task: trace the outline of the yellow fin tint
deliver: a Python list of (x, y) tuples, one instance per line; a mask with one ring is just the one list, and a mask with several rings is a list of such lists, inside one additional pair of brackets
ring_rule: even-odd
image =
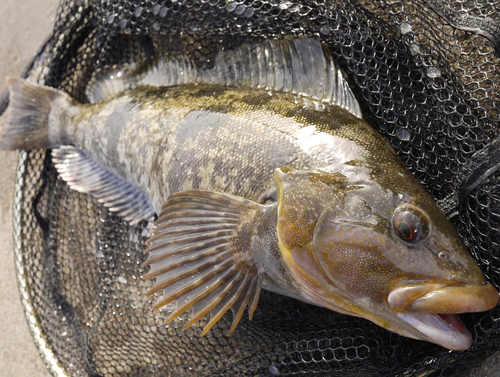
[(234, 314), (230, 332), (234, 331), (248, 305), (250, 318), (257, 305), (262, 283), (262, 277), (246, 242), (249, 227), (253, 227), (252, 218), (263, 206), (246, 199), (227, 194), (196, 190), (173, 194), (164, 205), (152, 231), (146, 252), (150, 255), (144, 266), (152, 266), (145, 278), (156, 278), (156, 284), (150, 289), (149, 294), (161, 292), (161, 296), (154, 308), (158, 308), (175, 302), (176, 307), (167, 320), (170, 321), (186, 311), (192, 309), (192, 315), (185, 327), (186, 329), (209, 313), (212, 316), (201, 335), (206, 334), (223, 316), (231, 308)]

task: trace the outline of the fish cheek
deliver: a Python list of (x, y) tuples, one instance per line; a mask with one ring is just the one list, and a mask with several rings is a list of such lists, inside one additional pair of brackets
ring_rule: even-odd
[[(308, 289), (315, 291), (326, 285), (327, 278), (318, 263), (316, 254), (312, 245), (313, 232), (317, 221), (324, 209), (329, 203), (337, 201), (342, 194), (335, 184), (344, 177), (318, 172), (297, 171), (283, 167), (275, 170), (277, 193), (278, 211), (277, 232), (279, 244), (283, 259), (291, 273), (302, 289)], [(310, 296), (314, 296), (315, 292), (311, 292)]]
[(385, 235), (378, 233), (373, 229), (339, 223), (329, 223), (325, 226), (320, 226), (315, 229), (313, 241), (314, 247), (318, 261), (331, 283), (352, 298), (364, 299), (368, 298), (372, 304), (377, 303), (383, 304), (387, 298), (390, 283), (401, 275), (401, 271), (382, 254), (389, 241)]

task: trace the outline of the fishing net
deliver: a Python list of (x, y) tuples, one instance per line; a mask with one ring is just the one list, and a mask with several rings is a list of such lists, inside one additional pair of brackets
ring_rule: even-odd
[[(96, 69), (115, 64), (140, 60), (170, 51), (186, 52), (199, 66), (211, 66), (216, 52), (250, 42), (287, 35), (318, 36), (330, 49), (343, 70), (368, 122), (390, 142), (402, 159), (451, 218), (486, 276), (500, 289), (500, 155), (499, 150), (500, 90), (500, 0), (255, 0), (62, 0), (53, 34), (34, 63), (30, 73), (41, 82), (63, 90), (85, 103), (85, 88)], [(466, 352), (452, 352), (432, 344), (400, 337), (362, 319), (346, 316), (264, 291), (253, 321), (244, 318), (232, 336), (225, 336), (233, 318), (229, 312), (205, 337), (198, 336), (206, 320), (183, 332), (186, 315), (166, 325), (166, 314), (151, 308), (156, 298), (145, 295), (152, 282), (143, 278), (144, 246), (151, 224), (144, 222), (134, 228), (110, 213), (89, 196), (71, 191), (57, 175), (47, 151), (20, 153), (15, 204), (15, 246), (19, 283), (26, 312), (34, 338), (46, 363), (54, 375), (90, 376), (123, 375), (226, 375), (249, 376), (295, 375), (458, 376), (494, 352), (500, 343), (500, 310), (462, 316), (474, 339), (474, 346)]]

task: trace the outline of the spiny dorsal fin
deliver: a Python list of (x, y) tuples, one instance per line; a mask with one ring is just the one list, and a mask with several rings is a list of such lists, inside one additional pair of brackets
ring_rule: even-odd
[(248, 304), (250, 319), (256, 309), (262, 284), (262, 273), (256, 265), (250, 250), (246, 246), (249, 241), (247, 236), (248, 226), (253, 226), (250, 220), (263, 206), (243, 198), (227, 194), (196, 190), (192, 190), (172, 195), (165, 204), (152, 232), (146, 252), (150, 255), (144, 266), (152, 266), (146, 278), (156, 278), (156, 283), (148, 294), (162, 291), (162, 295), (155, 307), (159, 308), (176, 301), (176, 310), (168, 317), (169, 322), (185, 311), (192, 309), (192, 317), (184, 328), (186, 329), (209, 313), (211, 318), (201, 335), (205, 334), (229, 309), (233, 309), (234, 315), (230, 333), (234, 331)]
[(112, 98), (116, 95), (130, 89), (133, 84), (129, 79), (131, 66), (127, 64), (118, 67), (117, 65), (98, 70), (93, 75), (87, 87), (86, 92), (87, 97), (90, 103), (94, 103), (107, 100)]
[(63, 146), (58, 149), (54, 149), (52, 152), (53, 161), (60, 176), (73, 189), (77, 191), (90, 194), (95, 197), (111, 211), (123, 217), (133, 225), (143, 220), (146, 220), (156, 213), (153, 206), (146, 196), (136, 187), (128, 183), (100, 165), (99, 163), (93, 160), (82, 151), (72, 146)]
[(131, 72), (135, 79), (137, 86), (167, 87), (184, 84), (195, 83), (198, 73), (198, 72), (193, 62), (186, 55), (165, 55), (157, 59), (148, 60), (138, 64)]

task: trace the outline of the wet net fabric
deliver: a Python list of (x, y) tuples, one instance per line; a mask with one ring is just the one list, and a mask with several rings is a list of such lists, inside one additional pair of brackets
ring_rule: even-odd
[[(412, 1), (382, 0), (263, 0), (259, 1), (205, 0), (62, 0), (53, 35), (33, 67), (32, 74), (47, 85), (62, 89), (86, 103), (85, 89), (96, 69), (144, 59), (159, 54), (175, 51), (186, 53), (200, 66), (212, 66), (216, 52), (250, 42), (287, 35), (318, 36), (329, 48), (343, 70), (368, 122), (390, 142), (403, 160), (453, 220), (485, 275), (500, 289), (500, 154), (499, 150), (500, 92), (500, 1), (490, 0), (422, 0)], [(143, 279), (144, 246), (151, 224), (144, 222), (132, 228), (89, 196), (72, 191), (57, 176), (49, 154), (44, 151), (21, 153), (15, 206), (16, 254), (21, 290), (31, 329), (51, 372), (64, 371), (71, 376), (144, 375), (219, 375), (254, 376), (291, 375), (458, 376), (497, 350), (500, 343), (500, 310), (462, 316), (474, 339), (474, 346), (466, 352), (450, 352), (438, 346), (397, 336), (367, 321), (319, 308), (264, 291), (252, 322), (245, 316), (232, 336), (225, 336), (233, 317), (229, 311), (204, 338), (198, 336), (207, 319), (183, 332), (186, 315), (166, 325), (166, 314), (151, 308), (156, 299), (145, 294), (153, 282)]]

